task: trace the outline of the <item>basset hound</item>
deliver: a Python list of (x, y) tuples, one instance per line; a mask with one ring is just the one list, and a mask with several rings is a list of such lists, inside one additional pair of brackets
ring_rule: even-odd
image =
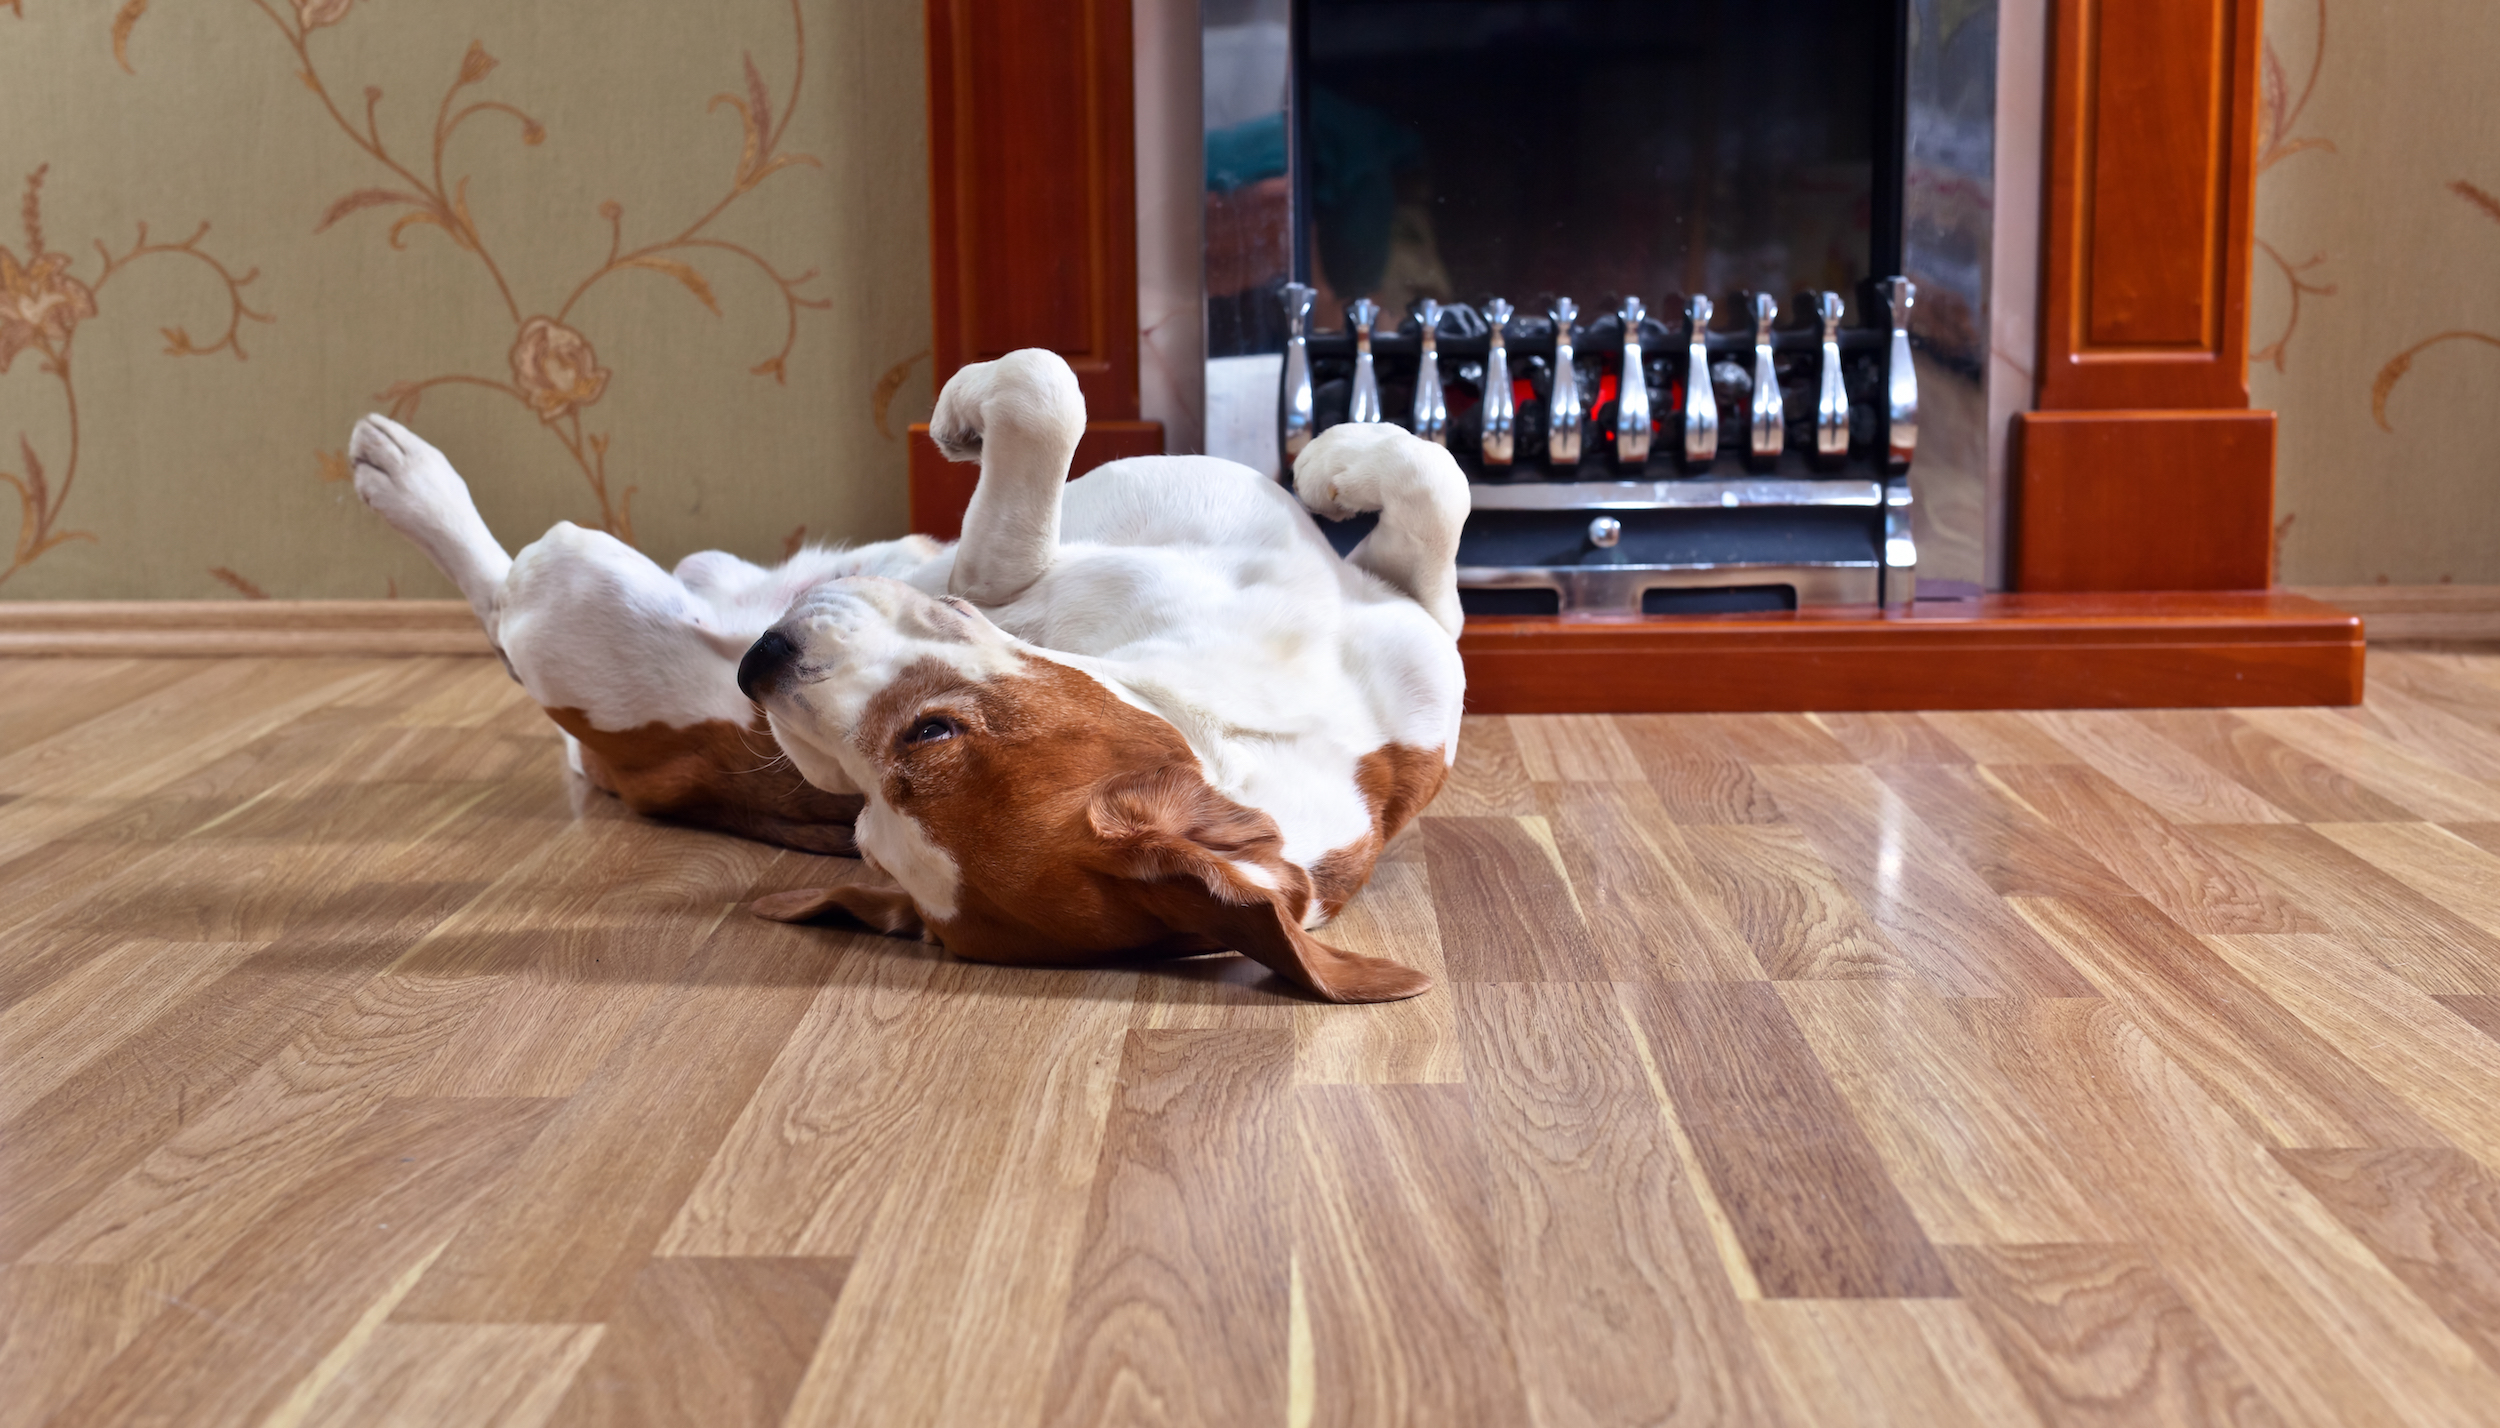
[[(351, 439), (358, 492), (462, 589), (513, 675), (565, 731), (574, 768), (639, 811), (817, 852), (859, 855), (890, 879), (759, 899), (755, 912), (788, 921), (838, 913), (890, 934), (927, 937), (969, 960), (1070, 965), (1236, 949), (1329, 1001), (1377, 1001), (1419, 994), (1430, 980), (1411, 968), (1338, 950), (1313, 935), (1365, 883), (1383, 846), (1435, 796), (1455, 755), (1463, 692), (1455, 554), (1469, 492), (1448, 452), (1390, 425), (1343, 425), (1319, 436), (1298, 459), (1294, 492), (1241, 465), (1209, 457), (1134, 457), (1065, 479), (1086, 415), (1074, 375), (1057, 355), (1031, 349), (959, 370), (940, 394), (930, 432), (948, 457), (982, 465), (958, 543), (914, 537), (846, 550), (808, 549), (769, 571), (719, 551), (691, 555), (668, 573), (614, 537), (561, 522), (515, 558), (504, 554), (445, 457), (394, 421), (367, 416)], [(1377, 511), (1377, 526), (1340, 559), (1310, 513), (1338, 520)]]

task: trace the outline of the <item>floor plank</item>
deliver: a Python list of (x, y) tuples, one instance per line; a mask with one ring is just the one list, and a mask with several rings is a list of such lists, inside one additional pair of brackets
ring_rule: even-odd
[(2086, 1425), (2276, 1425), (2284, 1421), (2265, 1395), (2143, 1250), (2132, 1245), (2043, 1243), (2019, 1245), (1958, 1245), (1944, 1251), (1958, 1286), (2042, 1421), (2058, 1428)]
[(1545, 818), (1433, 818), (1425, 822), (1425, 847), (1444, 962), (1455, 981), (1605, 980), (1607, 970), (1589, 934)]
[(1627, 992), (1678, 1117), (1751, 1263), (1763, 1293), (1772, 1298), (1904, 1298), (1953, 1295), (1951, 1282), (1927, 1237), (1775, 993), (1767, 984), (1687, 983), (1636, 987)]
[(493, 1192), (556, 1108), (548, 1101), (522, 1099), (418, 1100), (385, 1103), (338, 1149), (329, 1174), (311, 1183), (238, 1242), (203, 1278), (169, 1303), (51, 1422), (61, 1426), (153, 1421), (205, 1425), (256, 1423), (300, 1391), (316, 1402), (329, 1355), (360, 1328), (369, 1335), (452, 1234), (466, 1212)]
[(762, 1259), (656, 1259), (643, 1266), (619, 1312), (546, 1422), (557, 1428), (638, 1428), (644, 1425), (683, 1425), (688, 1428), (773, 1428), (781, 1422), (844, 1283), (848, 1261), (790, 1257)]
[(1493, 1232), (1525, 1387), (1535, 1420), (1546, 1423), (1718, 1424), (1762, 1421), (1774, 1412), (1772, 1395), (1731, 1286), (1719, 1272), (1709, 1229), (1656, 1108), (1649, 1106), (1613, 989), (1592, 983), (1466, 986), (1457, 991), (1479, 1125), (1492, 1171)]
[(1475, 1425), (1491, 1428), (1527, 1421), (1526, 1402), (1494, 1245), (1491, 1193), (1468, 1088), (1461, 1086), (1308, 1086), (1297, 1089), (1302, 1171), (1295, 1207), (1295, 1267), (1305, 1327), (1296, 1336), (1309, 1344), (1309, 1418), (1296, 1403), (1296, 1419), (1327, 1427), (1384, 1423)]

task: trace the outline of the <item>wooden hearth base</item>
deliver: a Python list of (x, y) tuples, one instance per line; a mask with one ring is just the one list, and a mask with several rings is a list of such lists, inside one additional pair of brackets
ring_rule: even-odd
[(1583, 713), (2225, 706), (2359, 703), (2363, 689), (2362, 620), (2306, 596), (2261, 591), (1996, 595), (1961, 601), (1921, 601), (1907, 617), (1885, 618), (1873, 610), (1683, 617), (1471, 619), (1460, 642), (1469, 678), (1467, 708), (1484, 713)]

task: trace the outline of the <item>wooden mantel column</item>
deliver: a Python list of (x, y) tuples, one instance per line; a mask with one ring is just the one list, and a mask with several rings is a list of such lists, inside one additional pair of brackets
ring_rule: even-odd
[(2014, 588), (2025, 591), (2261, 589), (2271, 583), (2274, 414), (2249, 410), (2246, 363), (2260, 0), (2053, 0), (2038, 411), (2017, 417)]
[[(1163, 450), (1162, 424), (1140, 420), (1131, 0), (929, 0), (926, 8), (931, 194), (934, 380), (941, 388), (959, 367), (1031, 346), (1059, 351), (1078, 375), (1090, 421), (1072, 467), (1075, 474), (1109, 460)], [(944, 538), (956, 537), (978, 468), (948, 463), (918, 423), (910, 429), (911, 529)]]

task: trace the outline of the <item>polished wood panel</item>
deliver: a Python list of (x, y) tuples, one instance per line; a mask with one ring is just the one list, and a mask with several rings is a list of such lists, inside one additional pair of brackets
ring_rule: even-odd
[(1119, 1), (934, 0), (926, 6), (931, 214), (934, 376), (940, 385), (961, 366), (1027, 347), (1048, 347), (1069, 360), (1094, 417), (1134, 420), (1139, 405), (1131, 10)]
[[(2038, 405), (2044, 410), (2245, 408), (2248, 295), (2260, 8), (2255, 0), (2055, 0), (2052, 18)], [(2149, 510), (2130, 526), (2149, 529), (2167, 517)]]
[(2012, 588), (2026, 592), (2256, 590), (2272, 584), (2275, 414), (2269, 411), (2129, 411), (2032, 411), (2015, 415), (2014, 538), (2008, 561)]
[(1452, 784), (1324, 936), (1434, 972), (1437, 990), (1393, 1007), (1318, 1006), (1238, 956), (1068, 971), (969, 965), (925, 944), (751, 919), (738, 905), (762, 893), (869, 875), (863, 867), (636, 820), (562, 774), (556, 736), (492, 660), (27, 660), (0, 699), (0, 1336), (0, 1425), (723, 1422), (1035, 1425), (1052, 1422), (2029, 1424), (2487, 1422), (2500, 1398), (2500, 1119), (2500, 829), (2488, 776), (2439, 757), (2465, 731), (2500, 731), (2500, 656), (2378, 650), (2371, 703), (2319, 711), (1469, 716)]
[(1996, 595), (1975, 601), (1922, 602), (1906, 619), (1839, 610), (1786, 615), (1601, 619), (1487, 617), (1470, 620), (1459, 644), (1468, 669), (1468, 708), (1493, 713), (2105, 708), (2355, 703), (2361, 698), (2363, 644), (2357, 619), (2301, 597), (2271, 593)]

